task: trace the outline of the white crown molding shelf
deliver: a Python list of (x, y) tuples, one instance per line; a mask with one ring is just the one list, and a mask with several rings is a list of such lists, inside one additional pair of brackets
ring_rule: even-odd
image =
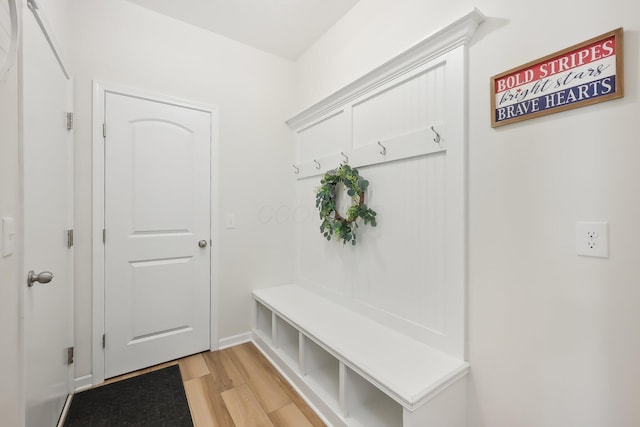
[(392, 80), (396, 79), (462, 45), (466, 44), (470, 41), (478, 27), (487, 17), (475, 8), (471, 12), (449, 25), (435, 32), (416, 45), (395, 57), (324, 99), (294, 116), (285, 122), (293, 129), (298, 130), (316, 121), (330, 112), (359, 98)]

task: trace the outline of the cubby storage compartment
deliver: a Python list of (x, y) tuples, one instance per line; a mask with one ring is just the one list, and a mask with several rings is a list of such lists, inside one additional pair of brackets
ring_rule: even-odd
[(276, 315), (275, 348), (278, 350), (282, 357), (286, 358), (291, 366), (299, 367), (299, 331), (284, 320), (277, 316)]
[(254, 342), (275, 364), (325, 418), (327, 424), (336, 427), (441, 427), (441, 420), (446, 419), (448, 427), (463, 427), (466, 401), (465, 377), (469, 369), (468, 363), (428, 346), (337, 304), (297, 285), (286, 285), (272, 288), (256, 290), (253, 294), (258, 313), (262, 310), (273, 313), (274, 339), (270, 341), (264, 339), (265, 334), (254, 325)]
[(344, 389), (344, 396), (345, 418), (349, 427), (402, 427), (403, 423), (403, 407), (388, 396), (361, 376), (349, 368), (345, 368)]
[(324, 401), (336, 411), (339, 411), (339, 384), (340, 362), (328, 352), (309, 338), (304, 336), (302, 344), (304, 357), (302, 371), (306, 382), (322, 397)]
[(256, 303), (256, 333), (258, 333), (262, 339), (268, 343), (272, 344), (272, 311), (260, 303)]

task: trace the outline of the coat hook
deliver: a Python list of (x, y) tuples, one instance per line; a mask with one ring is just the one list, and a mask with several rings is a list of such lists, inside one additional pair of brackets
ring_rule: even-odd
[(439, 144), (441, 139), (440, 135), (435, 129), (433, 125), (431, 126), (431, 130), (435, 133), (436, 137), (434, 138), (434, 142)]
[(387, 150), (385, 146), (380, 143), (382, 142), (378, 141), (377, 143), (382, 149), (383, 150), (379, 152), (382, 156), (386, 155)]
[(345, 159), (344, 164), (348, 164), (349, 160), (348, 156), (343, 152), (341, 152), (341, 154)]
[(317, 166), (316, 165), (316, 169), (320, 170), (319, 169), (321, 168), (321, 164), (316, 160), (314, 158), (313, 162), (314, 160), (314, 164), (315, 162)]
[(297, 167), (294, 163), (293, 167), (295, 170), (294, 174), (295, 172), (295, 174), (299, 174), (300, 170), (299, 171), (299, 167)]

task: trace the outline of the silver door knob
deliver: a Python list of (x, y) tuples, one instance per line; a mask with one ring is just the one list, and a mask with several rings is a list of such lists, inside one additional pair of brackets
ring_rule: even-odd
[(37, 274), (32, 270), (28, 272), (27, 281), (28, 287), (32, 287), (35, 282), (42, 283), (49, 283), (54, 277), (53, 273), (46, 271)]
[(199, 247), (201, 248), (205, 248), (207, 245), (207, 241), (205, 240), (200, 240), (198, 243)]

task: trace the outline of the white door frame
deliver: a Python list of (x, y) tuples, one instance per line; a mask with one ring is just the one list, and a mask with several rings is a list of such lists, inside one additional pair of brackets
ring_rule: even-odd
[(211, 114), (211, 157), (210, 161), (211, 193), (211, 243), (210, 260), (211, 264), (210, 283), (210, 351), (219, 349), (218, 326), (218, 297), (219, 245), (216, 233), (219, 228), (218, 201), (219, 187), (218, 111), (218, 107), (195, 103), (160, 94), (145, 91), (116, 84), (93, 80), (93, 140), (92, 145), (93, 151), (92, 168), (93, 172), (92, 213), (92, 326), (92, 381), (94, 385), (105, 381), (105, 353), (102, 347), (102, 338), (105, 328), (105, 300), (104, 296), (105, 288), (104, 276), (105, 272), (103, 230), (105, 213), (104, 196), (105, 174), (104, 166), (105, 162), (103, 127), (106, 94), (110, 93), (143, 98), (207, 112)]

